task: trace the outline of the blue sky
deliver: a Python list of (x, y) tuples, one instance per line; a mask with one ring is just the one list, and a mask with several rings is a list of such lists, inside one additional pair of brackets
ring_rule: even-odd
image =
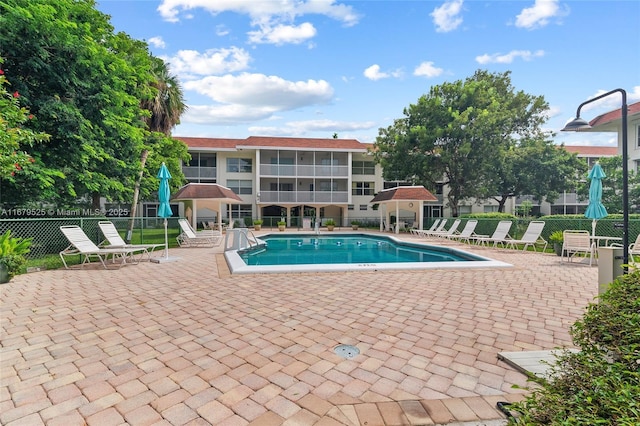
[[(336, 132), (340, 138), (354, 138), (364, 142), (374, 142), (380, 128), (386, 128), (403, 115), (403, 109), (414, 103), (433, 86), (468, 78), (479, 68), (495, 72), (510, 71), (514, 89), (545, 98), (550, 105), (550, 117), (545, 127), (557, 133), (553, 141), (570, 145), (615, 145), (615, 133), (570, 133), (558, 132), (575, 115), (578, 104), (617, 87), (626, 90), (629, 104), (640, 101), (640, 2), (636, 0), (590, 1), (525, 0), (515, 1), (454, 0), (450, 1), (215, 0), (98, 0), (98, 9), (111, 16), (112, 26), (136, 39), (147, 41), (153, 54), (166, 60), (182, 85), (188, 110), (173, 135), (224, 138), (244, 138), (250, 136), (331, 137)], [(614, 94), (584, 107), (581, 116), (587, 120), (621, 106), (621, 95)]]

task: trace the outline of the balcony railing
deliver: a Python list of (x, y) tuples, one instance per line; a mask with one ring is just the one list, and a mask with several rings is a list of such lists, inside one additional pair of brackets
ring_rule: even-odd
[(348, 177), (349, 171), (349, 166), (312, 165), (278, 165), (264, 164), (260, 166), (260, 172), (262, 176), (279, 176), (302, 177)]
[(260, 191), (259, 203), (348, 203), (348, 191), (264, 191)]
[(213, 179), (217, 177), (216, 167), (207, 167), (187, 166), (183, 166), (182, 169), (186, 179), (202, 178)]

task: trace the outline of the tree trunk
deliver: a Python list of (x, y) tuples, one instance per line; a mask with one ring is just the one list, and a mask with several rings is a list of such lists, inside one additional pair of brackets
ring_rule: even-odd
[(92, 193), (92, 209), (95, 211), (97, 211), (101, 209), (100, 200), (101, 198), (100, 193), (96, 192)]
[(451, 210), (451, 216), (454, 217), (458, 217), (459, 214), (458, 209), (458, 205), (457, 198), (455, 197), (448, 196), (449, 205)]
[(137, 211), (137, 207), (139, 195), (141, 181), (143, 177), (144, 170), (149, 153), (149, 150), (143, 150), (141, 156), (141, 165), (139, 174), (138, 178), (135, 183), (134, 187), (133, 198), (131, 208), (129, 227), (126, 237), (126, 242), (130, 243), (135, 223), (135, 219)]

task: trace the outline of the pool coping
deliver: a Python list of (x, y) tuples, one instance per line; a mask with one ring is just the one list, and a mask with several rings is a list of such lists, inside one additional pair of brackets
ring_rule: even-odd
[[(482, 260), (447, 262), (416, 262), (382, 263), (326, 264), (316, 265), (312, 264), (296, 265), (247, 265), (238, 254), (238, 250), (230, 250), (223, 252), (231, 274), (261, 274), (272, 273), (276, 274), (295, 273), (342, 272), (351, 272), (409, 270), (454, 269), (493, 268), (505, 268), (514, 267), (511, 264), (468, 252), (455, 248), (446, 248), (452, 252), (461, 252), (469, 256), (478, 258)], [(382, 236), (392, 241), (396, 244), (408, 246), (422, 246), (443, 248), (441, 246), (424, 242), (408, 242), (389, 235)], [(332, 235), (353, 235), (353, 232), (336, 232)], [(309, 233), (296, 235), (317, 235)]]

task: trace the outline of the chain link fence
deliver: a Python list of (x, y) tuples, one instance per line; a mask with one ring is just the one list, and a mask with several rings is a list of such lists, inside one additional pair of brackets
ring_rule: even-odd
[[(133, 226), (130, 239), (132, 243), (149, 244), (164, 244), (164, 218), (136, 218), (68, 217), (69, 218), (4, 219), (0, 220), (0, 234), (10, 229), (13, 237), (32, 238), (31, 250), (28, 259), (37, 259), (48, 255), (57, 254), (70, 244), (59, 229), (62, 225), (76, 225), (81, 227), (92, 241), (99, 245), (104, 239), (98, 226), (98, 221), (107, 220), (113, 222), (125, 240), (133, 219)], [(567, 229), (592, 231), (592, 220), (585, 218), (580, 218), (559, 216), (555, 218), (543, 218), (545, 226), (541, 236), (548, 241), (553, 232)], [(541, 220), (534, 218), (507, 219), (503, 218), (472, 218), (479, 221), (476, 227), (475, 234), (491, 235), (500, 220), (514, 220), (510, 232), (511, 237), (518, 238), (522, 236), (531, 220)], [(622, 238), (622, 218), (609, 217), (597, 221), (596, 235), (616, 237)], [(167, 219), (168, 239), (170, 248), (177, 246), (176, 238), (180, 232), (177, 217)], [(629, 219), (629, 243), (634, 242), (640, 232), (640, 218)], [(379, 229), (379, 217), (378, 218), (360, 219), (361, 229)], [(425, 219), (424, 228), (428, 229), (435, 219)], [(460, 230), (462, 229), (469, 218), (461, 218)]]
[[(69, 242), (59, 229), (62, 225), (76, 225), (81, 227), (93, 242), (100, 244), (104, 239), (98, 225), (98, 221), (111, 220), (125, 240), (129, 231), (131, 218), (78, 217), (70, 217), (68, 218), (11, 219), (0, 220), (0, 234), (10, 230), (13, 237), (31, 238), (32, 242), (27, 259), (37, 259), (52, 254), (56, 254), (68, 247)], [(131, 235), (131, 242), (142, 244), (164, 244), (164, 218), (134, 218)], [(178, 218), (167, 218), (167, 232), (169, 247), (177, 246), (176, 238), (179, 232)]]

